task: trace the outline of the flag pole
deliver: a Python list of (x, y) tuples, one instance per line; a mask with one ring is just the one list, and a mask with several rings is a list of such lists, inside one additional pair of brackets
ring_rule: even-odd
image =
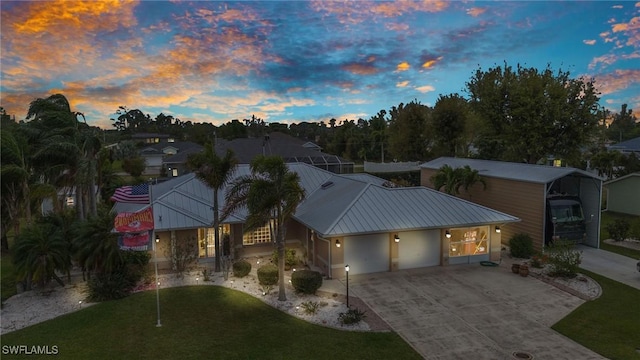
[[(154, 255), (155, 271), (156, 293), (157, 315), (157, 322), (156, 327), (161, 327), (160, 309), (159, 290), (158, 268), (157, 247), (159, 243), (159, 237), (155, 233), (155, 220), (154, 225), (152, 234), (152, 238), (154, 241)], [(149, 184), (149, 200), (151, 208), (153, 213), (152, 184)], [(155, 213), (153, 215), (155, 219)]]

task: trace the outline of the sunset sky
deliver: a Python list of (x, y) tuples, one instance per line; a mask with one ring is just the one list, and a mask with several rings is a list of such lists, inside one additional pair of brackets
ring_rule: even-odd
[(241, 1), (229, 2), (207, 1), (2, 1), (1, 6), (1, 62), (0, 105), (18, 120), (25, 118), (30, 101), (60, 92), (70, 100), (73, 110), (83, 112), (89, 124), (112, 129), (111, 120), (119, 106), (140, 110), (154, 117), (162, 111), (186, 121), (219, 123), (256, 116), (270, 122), (327, 121), (331, 119), (368, 119), (383, 109), (416, 100), (432, 107), (440, 94), (465, 93), (465, 83), (477, 69), (507, 64), (568, 70), (575, 77), (594, 78), (602, 97), (600, 104), (616, 112), (624, 102), (640, 114), (640, 2), (615, 1), (453, 2), (425, 1), (382, 2), (378, 1)]

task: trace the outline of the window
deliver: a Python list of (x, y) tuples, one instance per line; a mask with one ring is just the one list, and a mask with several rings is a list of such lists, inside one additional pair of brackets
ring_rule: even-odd
[(486, 254), (488, 253), (489, 242), (488, 235), (489, 229), (488, 225), (483, 227), (479, 227), (458, 229), (454, 229), (450, 230), (451, 236), (449, 243), (449, 257), (464, 256)]
[(171, 174), (173, 177), (177, 177), (178, 175), (178, 170), (177, 168), (173, 168), (172, 170), (171, 168)]
[(243, 245), (251, 245), (267, 243), (271, 243), (271, 233), (269, 224), (249, 232), (244, 233), (243, 238)]
[[(199, 257), (211, 257), (215, 256), (215, 237), (214, 228), (198, 228), (198, 253)], [(219, 241), (220, 241), (221, 251), (222, 251), (224, 246), (223, 242), (225, 234), (230, 234), (230, 224), (222, 224), (220, 228)]]

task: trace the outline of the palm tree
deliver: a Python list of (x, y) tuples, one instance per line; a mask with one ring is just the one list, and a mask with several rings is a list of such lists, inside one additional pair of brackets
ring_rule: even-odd
[(436, 190), (440, 191), (444, 186), (444, 192), (451, 195), (456, 195), (459, 193), (459, 189), (462, 185), (462, 176), (460, 168), (455, 169), (448, 165), (443, 165), (438, 171), (438, 172), (431, 177), (430, 180)]
[(192, 154), (188, 157), (187, 163), (190, 168), (195, 171), (197, 177), (203, 181), (213, 189), (213, 224), (214, 230), (215, 266), (214, 272), (221, 272), (220, 241), (219, 229), (220, 225), (218, 195), (219, 190), (223, 188), (232, 175), (237, 164), (237, 160), (235, 159), (232, 151), (228, 150), (224, 157), (220, 157), (216, 154), (213, 143), (206, 143), (204, 152)]
[(293, 216), (297, 207), (304, 198), (305, 194), (304, 190), (300, 184), (299, 174), (290, 171), (280, 156), (257, 156), (251, 163), (251, 175), (239, 177), (233, 182), (225, 197), (226, 203), (223, 215), (227, 216), (241, 207), (246, 207), (249, 213), (245, 223), (245, 231), (255, 229), (269, 223), (272, 236), (275, 240), (274, 244), (278, 254), (279, 293), (278, 300), (286, 301), (284, 278), (285, 262), (285, 246), (286, 222)]
[(92, 272), (110, 272), (118, 267), (122, 262), (122, 260), (117, 241), (117, 234), (112, 232), (115, 216), (116, 214), (111, 212), (105, 207), (98, 208), (98, 215), (94, 217), (90, 217), (76, 228), (75, 234), (72, 243), (75, 250), (75, 257), (82, 269), (90, 277)]
[(68, 243), (63, 234), (54, 224), (39, 222), (26, 227), (24, 231), (16, 238), (16, 244), (14, 250), (14, 262), (18, 276), (22, 280), (26, 280), (28, 290), (32, 281), (36, 281), (42, 287), (53, 278), (62, 286), (65, 286), (61, 279), (56, 275), (55, 271), (61, 271), (68, 272), (71, 266), (71, 254)]
[(485, 191), (487, 186), (485, 181), (479, 174), (478, 170), (472, 169), (468, 164), (462, 168), (460, 172), (461, 178), (461, 186), (469, 196), (471, 199), (471, 195), (469, 191), (473, 186), (479, 183), (483, 185), (483, 188)]

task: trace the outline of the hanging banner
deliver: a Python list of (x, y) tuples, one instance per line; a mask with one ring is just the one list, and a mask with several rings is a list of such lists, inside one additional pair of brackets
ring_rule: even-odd
[(146, 232), (134, 233), (125, 233), (120, 235), (118, 239), (118, 245), (121, 250), (142, 251), (147, 251), (150, 249), (149, 247), (151, 235), (151, 231), (144, 231)]
[(154, 229), (154, 223), (152, 209), (153, 208), (149, 207), (144, 210), (133, 213), (126, 212), (117, 214), (114, 223), (115, 230), (120, 233), (137, 233)]

